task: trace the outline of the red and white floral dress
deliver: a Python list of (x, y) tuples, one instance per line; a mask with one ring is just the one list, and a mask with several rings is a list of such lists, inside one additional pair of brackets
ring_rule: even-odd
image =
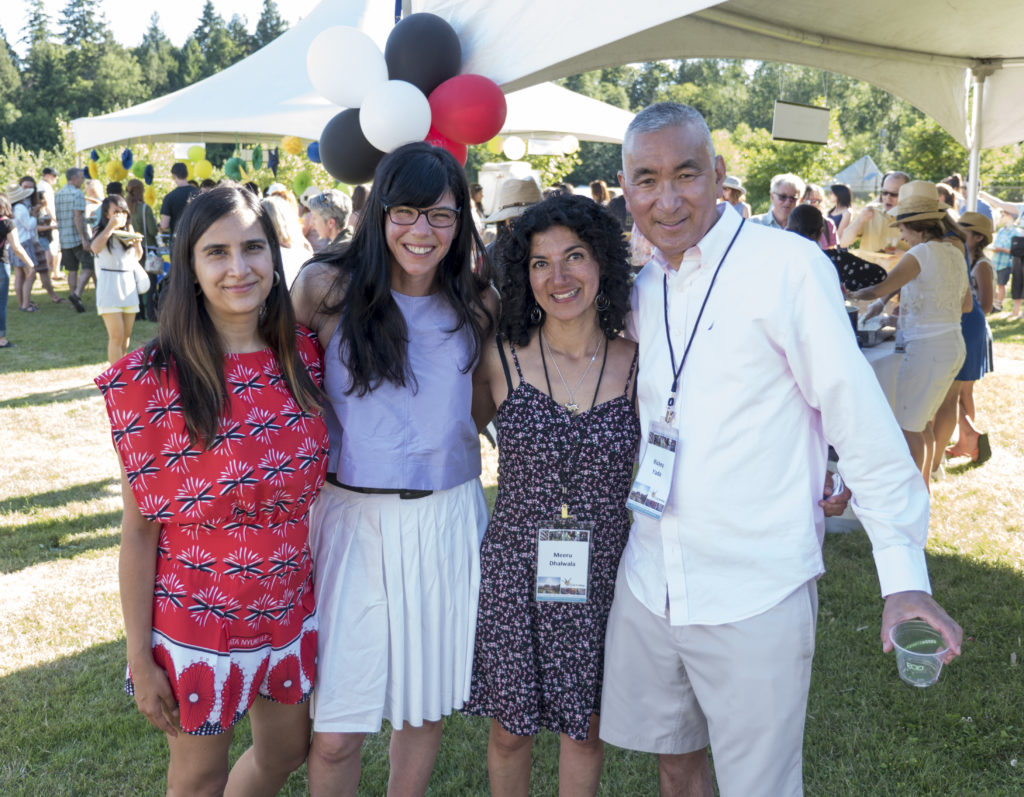
[[(125, 357), (94, 380), (105, 398), (115, 444), (142, 516), (161, 525), (154, 590), (152, 643), (154, 659), (167, 673), (180, 709), (181, 728), (192, 735), (220, 734), (244, 716), (258, 694), (283, 704), (299, 704), (308, 698), (315, 678), (317, 633), (308, 531), (308, 509), (324, 484), (329, 440), (323, 418), (302, 411), (292, 396), (270, 350), (226, 356), (224, 369), (230, 404), (210, 450), (188, 442), (177, 383), (146, 369), (141, 348)], [(316, 384), (322, 384), (322, 354), (315, 336), (301, 326), (297, 335), (299, 355)], [(125, 691), (133, 692), (129, 673)]]

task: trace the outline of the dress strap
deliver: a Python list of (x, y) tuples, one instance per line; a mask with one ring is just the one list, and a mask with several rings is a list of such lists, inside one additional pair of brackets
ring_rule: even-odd
[(513, 390), (509, 366), (502, 342), (501, 337), (500, 335), (496, 337), (496, 342), (502, 367), (506, 380), (508, 393), (510, 396)]
[(624, 387), (623, 394), (625, 395), (629, 389), (631, 381), (633, 385), (632, 397), (635, 401), (636, 393), (636, 382), (634, 378), (638, 362), (638, 355), (639, 349), (637, 348), (634, 352), (631, 364)]
[(515, 347), (509, 339), (509, 349), (520, 381), (524, 381), (523, 374), (517, 356), (516, 352)]

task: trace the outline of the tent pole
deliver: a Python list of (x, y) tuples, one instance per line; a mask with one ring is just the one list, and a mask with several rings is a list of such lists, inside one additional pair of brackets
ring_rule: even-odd
[(980, 144), (982, 132), (982, 108), (985, 83), (988, 76), (992, 71), (992, 67), (976, 67), (971, 70), (973, 79), (972, 104), (971, 116), (968, 139), (969, 145), (969, 171), (967, 185), (967, 209), (972, 212), (977, 210), (978, 191), (980, 186)]

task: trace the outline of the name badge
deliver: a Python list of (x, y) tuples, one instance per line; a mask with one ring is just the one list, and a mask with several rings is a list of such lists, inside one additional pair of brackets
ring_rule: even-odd
[(661, 421), (653, 421), (650, 427), (646, 449), (627, 500), (627, 508), (657, 519), (661, 518), (670, 495), (677, 448), (679, 442), (677, 430)]
[(587, 599), (591, 542), (593, 534), (593, 522), (571, 520), (567, 522), (556, 520), (548, 527), (539, 529), (537, 538), (536, 601), (548, 601), (585, 603)]

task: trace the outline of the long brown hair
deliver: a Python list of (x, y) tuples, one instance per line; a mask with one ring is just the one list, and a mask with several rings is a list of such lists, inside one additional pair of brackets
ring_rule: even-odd
[(172, 264), (167, 278), (169, 282), (161, 300), (158, 335), (146, 345), (146, 357), (153, 371), (166, 380), (171, 370), (176, 373), (185, 425), (191, 442), (201, 441), (208, 449), (213, 444), (221, 416), (230, 406), (224, 374), (224, 351), (220, 337), (201, 299), (197, 296), (193, 249), (200, 238), (219, 218), (245, 210), (255, 214), (267, 239), (275, 275), (275, 281), (260, 313), (258, 332), (273, 353), (292, 396), (305, 412), (319, 412), (321, 395), (300, 358), (296, 343), (296, 321), (285, 282), (277, 235), (267, 213), (253, 192), (230, 185), (221, 185), (190, 200), (176, 228)]

